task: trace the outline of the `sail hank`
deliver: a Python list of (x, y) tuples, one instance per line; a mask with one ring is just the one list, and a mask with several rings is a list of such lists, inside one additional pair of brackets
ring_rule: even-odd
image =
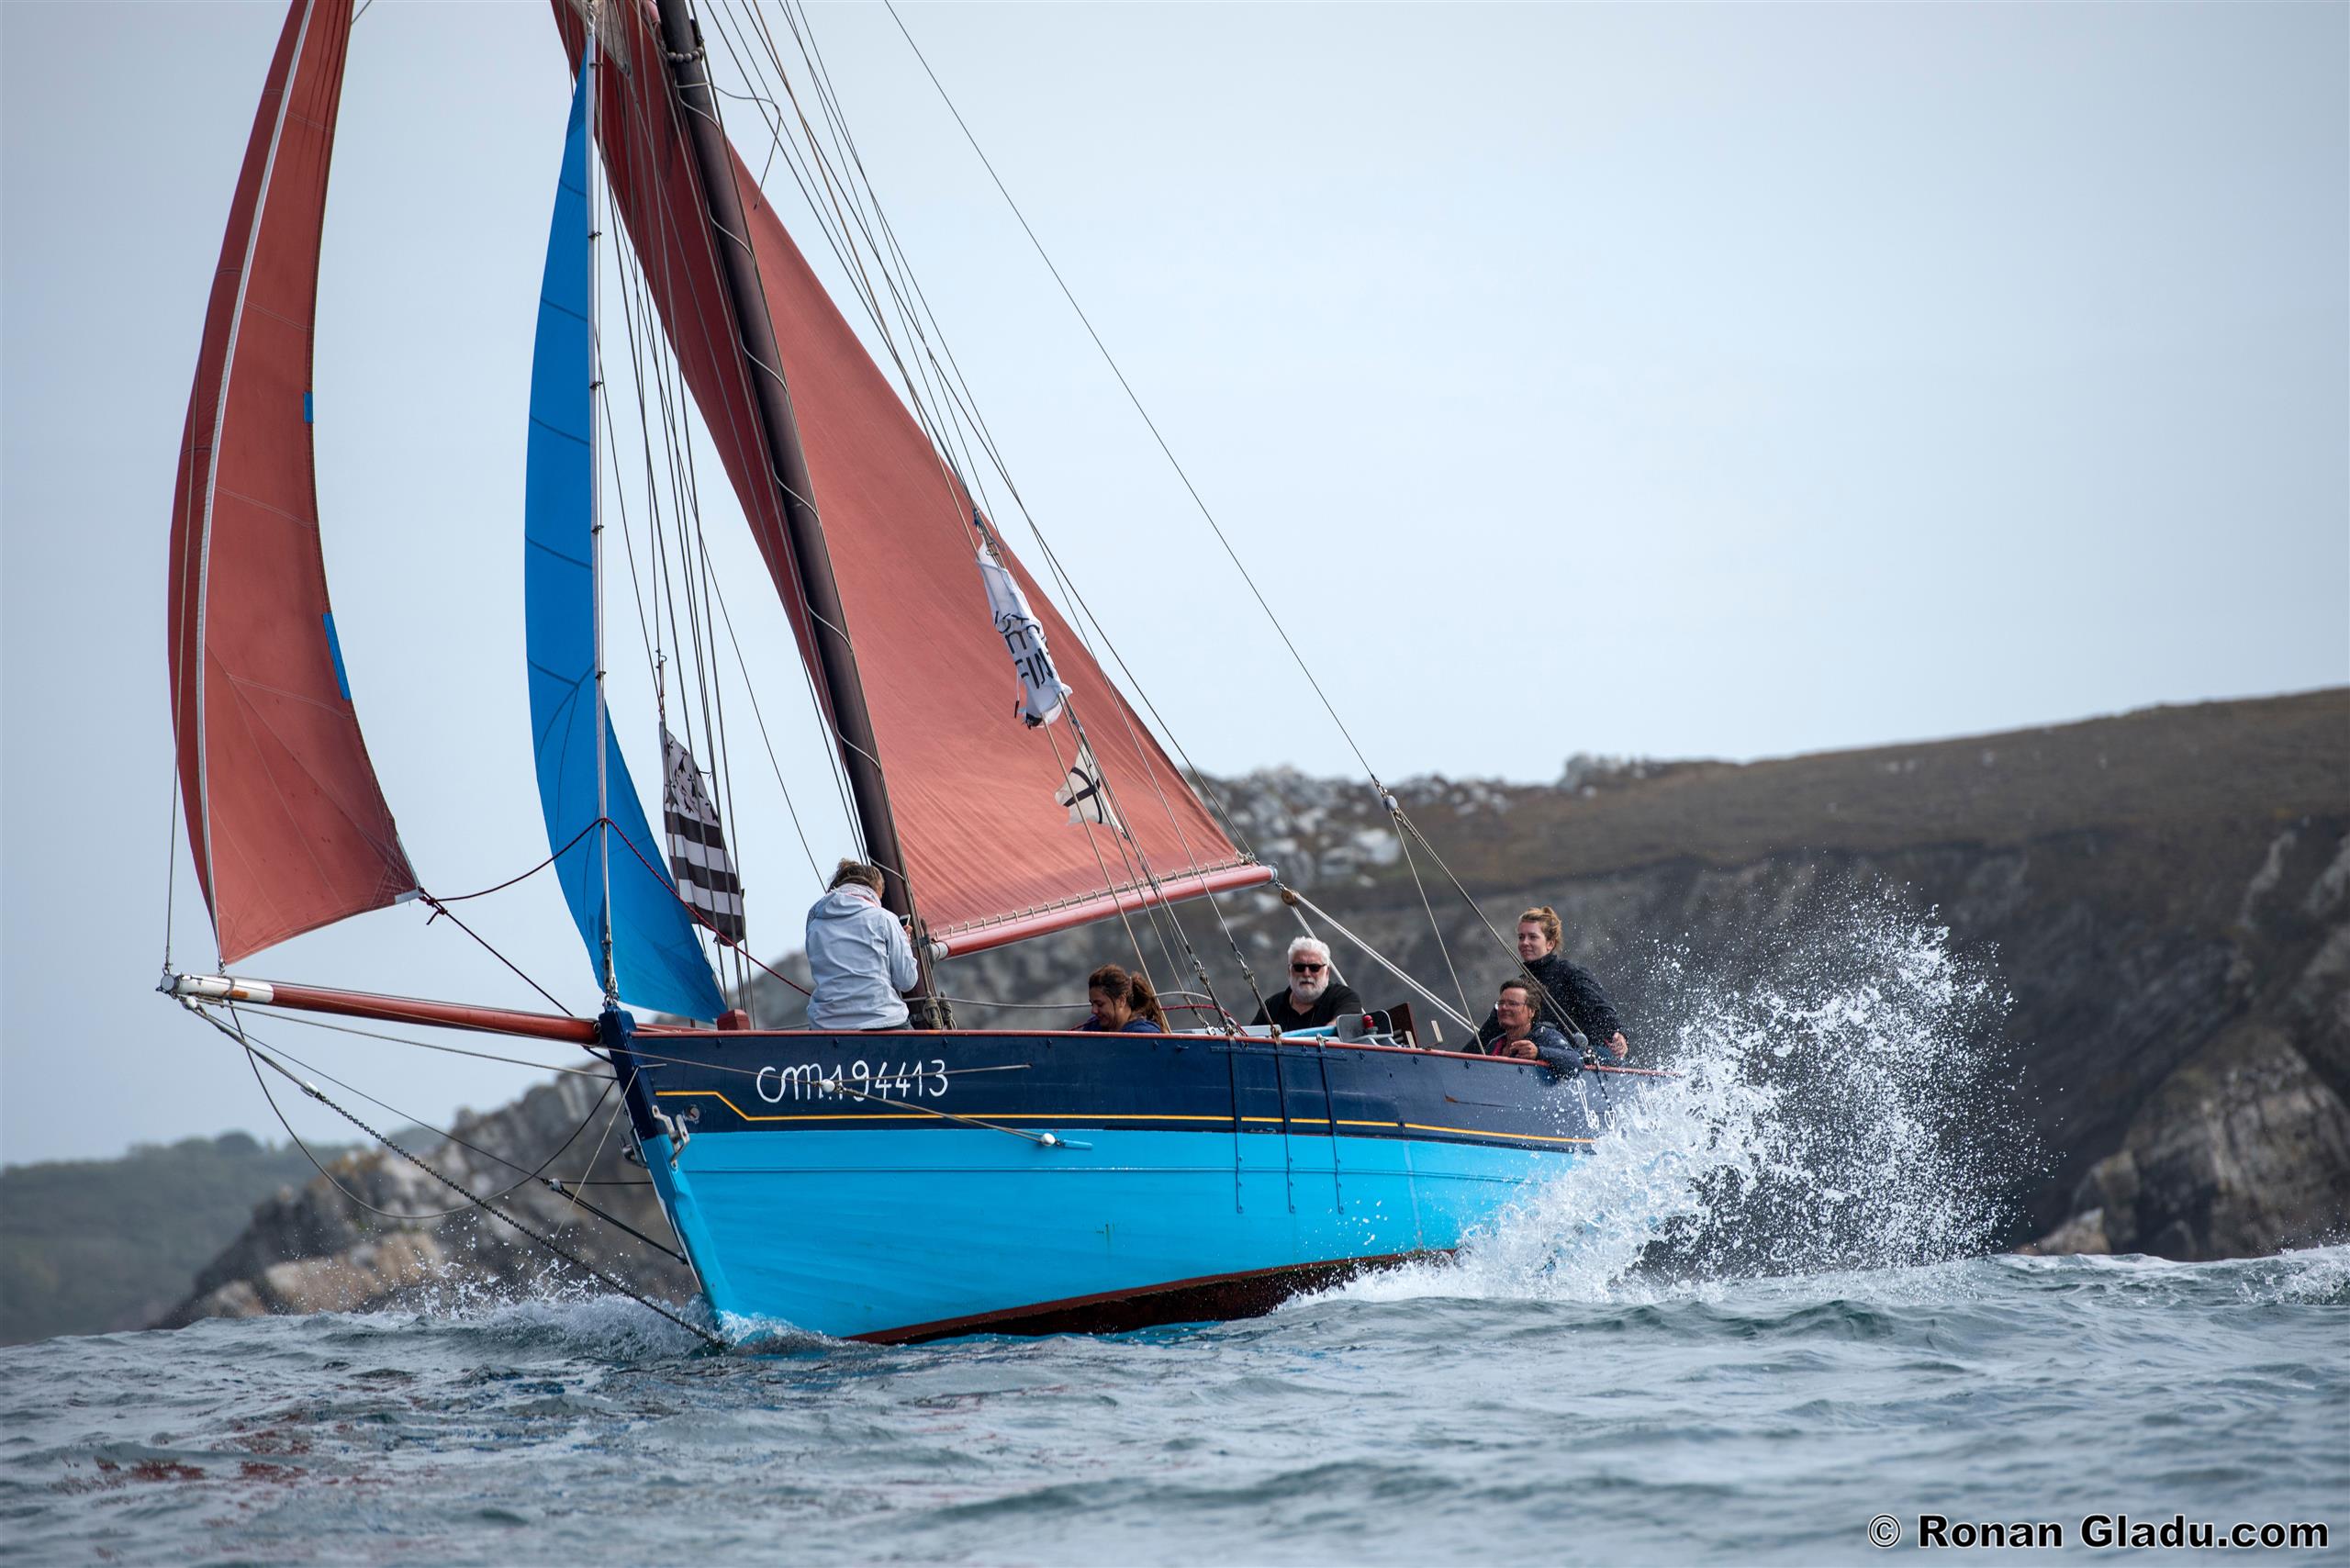
[[(908, 883), (930, 935), (960, 951), (992, 929), (1033, 935), (1139, 905), (1268, 879), (1240, 854), (1013, 551), (998, 541), (992, 554), (1051, 653), (1056, 684), (1075, 694), (1097, 770), (1123, 826), (1070, 821), (1062, 795), (1074, 746), (1062, 725), (1027, 725), (1030, 693), (1007, 690), (1004, 635), (970, 578), (977, 536), (972, 501), (820, 283), (740, 156), (730, 151), (731, 174), (779, 365), (753, 364), (744, 351), (715, 250), (738, 237), (714, 235), (674, 92), (650, 63), (662, 60), (643, 6), (624, 18), (640, 68), (605, 99), (596, 119), (615, 204), (639, 255), (656, 311), (812, 669), (809, 607), (785, 528), (778, 465), (762, 432), (754, 395), (759, 378), (780, 375), (789, 401), (867, 717)], [(1179, 566), (1162, 587), (1121, 589), (1122, 614), (1182, 614), (1187, 581)], [(569, 0), (552, 0), (556, 23), (576, 62), (584, 36)]]
[(698, 939), (694, 919), (670, 880), (604, 705), (598, 668), (594, 528), (592, 279), (588, 207), (587, 78), (584, 73), (573, 98), (548, 244), (533, 357), (526, 461), (524, 577), (529, 689), (536, 778), (556, 877), (600, 984), (609, 938), (618, 995), (632, 1002), (691, 1018), (714, 1019), (726, 1008)]
[(207, 309), (175, 477), (167, 599), (171, 700), (187, 834), (224, 964), (330, 923), (414, 895), (418, 885), (364, 744), (336, 633), (320, 545), (312, 444), (311, 360), (319, 241), (352, 13), (343, 0), (293, 0), (274, 56), (239, 178)]

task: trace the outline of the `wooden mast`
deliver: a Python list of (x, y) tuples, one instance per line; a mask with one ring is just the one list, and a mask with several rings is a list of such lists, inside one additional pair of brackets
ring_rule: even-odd
[[(792, 411), (729, 151), (708, 73), (699, 28), (685, 0), (656, 0), (663, 43), (694, 153), (714, 244), (742, 348), (753, 379), (754, 401), (780, 490), (786, 538), (807, 612), (809, 636), (867, 854), (884, 875), (883, 904), (895, 914), (912, 920), (914, 911), (870, 721), (798, 428)], [(922, 972), (921, 989), (934, 995), (928, 943), (916, 922), (914, 946)]]

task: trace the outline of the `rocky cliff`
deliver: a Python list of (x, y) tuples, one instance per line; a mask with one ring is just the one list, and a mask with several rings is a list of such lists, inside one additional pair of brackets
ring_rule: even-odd
[[(487, 1216), (406, 1159), (378, 1150), (343, 1154), (301, 1187), (286, 1187), (257, 1207), (246, 1230), (197, 1275), (189, 1294), (157, 1324), (173, 1327), (201, 1317), (365, 1309), (438, 1297), (520, 1295), (586, 1279), (505, 1223)], [(676, 1244), (643, 1171), (622, 1156), (628, 1130), (608, 1080), (567, 1072), (488, 1115), (461, 1117), (448, 1140), (402, 1144), (441, 1171), (601, 1268), (659, 1297), (682, 1300), (693, 1291), (685, 1268), (581, 1208), (579, 1198), (672, 1248)], [(544, 1183), (562, 1180), (568, 1191), (558, 1193)]]
[[(2056, 728), (1738, 765), (1572, 759), (1551, 785), (1423, 778), (1395, 788), (1437, 854), (1401, 841), (1371, 788), (1272, 771), (1213, 784), (1247, 839), (1292, 885), (1431, 986), (1479, 1011), (1508, 960), (1496, 937), (1526, 903), (1552, 903), (1566, 921), (1570, 954), (1605, 977), (1640, 1038), (1689, 1014), (1691, 987), (1765, 984), (1786, 964), (1831, 958), (1858, 909), (1930, 912), (1953, 949), (2004, 988), (2005, 1011), (1973, 1022), (1980, 1048), (2020, 1062), (2018, 1176), (2023, 1203), (2010, 1244), (2196, 1259), (2256, 1253), (2344, 1234), (2350, 1211), (2350, 689), (2272, 700), (2161, 709)], [(177, 1316), (377, 1302), (449, 1270), (510, 1282), (535, 1278), (545, 1265), (497, 1226), (387, 1225), (316, 1182), (267, 1204)], [(1230, 936), (1204, 905), (1180, 911), (1181, 928), (1113, 923), (949, 963), (942, 972), (963, 1023), (999, 1027), (1081, 1018), (1083, 973), (1143, 952), (1161, 981), (1188, 973), (1185, 941), (1201, 955), (1216, 999), (1246, 1016), (1253, 982), (1271, 988), (1300, 915), (1267, 897), (1226, 900)], [(460, 1132), (528, 1167), (569, 1134), (597, 1086), (568, 1079)], [(379, 1208), (442, 1207), (442, 1190), (378, 1159), (353, 1159), (344, 1180)], [(1374, 1006), (1407, 995), (1341, 941), (1339, 959)], [(787, 1027), (800, 1016), (797, 994), (769, 980), (751, 999), (759, 1024)], [(633, 1245), (611, 1247), (657, 1289), (683, 1290), (676, 1267)], [(666, 1238), (644, 1188), (612, 1187), (630, 1224)], [(460, 1148), (439, 1152), (494, 1189), (514, 1176)], [(607, 1156), (591, 1175), (642, 1180)]]

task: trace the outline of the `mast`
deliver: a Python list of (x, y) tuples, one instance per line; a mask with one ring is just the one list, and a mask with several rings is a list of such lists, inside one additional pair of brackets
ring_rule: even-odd
[(582, 182), (588, 234), (589, 296), (589, 372), (588, 443), (589, 462), (590, 577), (593, 607), (594, 677), (596, 705), (596, 792), (602, 913), (600, 960), (606, 1009), (617, 1006), (619, 991), (615, 962), (610, 875), (610, 825), (609, 807), (608, 745), (609, 711), (606, 697), (603, 525), (600, 489), (600, 268), (598, 257), (594, 174), (598, 57), (597, 17), (591, 6), (587, 18), (586, 43), (581, 61), (586, 125), (591, 129), (583, 140)]
[[(657, 0), (662, 39), (690, 138), (722, 275), (744, 356), (750, 365), (755, 405), (779, 485), (787, 543), (808, 613), (809, 638), (834, 724), (867, 856), (884, 873), (884, 907), (911, 921), (914, 913), (870, 719), (823, 533), (799, 429), (793, 414), (734, 177), (729, 148), (708, 75), (700, 31), (686, 0)], [(916, 922), (914, 945), (924, 992), (934, 994), (928, 943)]]

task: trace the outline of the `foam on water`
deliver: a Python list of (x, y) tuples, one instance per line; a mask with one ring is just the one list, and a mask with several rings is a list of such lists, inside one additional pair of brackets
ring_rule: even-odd
[(2017, 1065), (1999, 1039), (2007, 996), (1986, 967), (1953, 952), (1947, 930), (1886, 896), (1863, 896), (1729, 966), (1670, 946), (1651, 958), (1651, 1010), (1640, 1036), (1644, 1060), (1678, 1075), (1636, 1094), (1599, 1075), (1585, 1075), (1576, 1091), (1596, 1099), (1609, 1127), (1587, 1159), (1470, 1238), (1455, 1258), (1355, 1282), (1326, 1294), (1371, 1301), (1435, 1296), (1623, 1302), (1718, 1288), (1725, 1281), (1779, 1275), (1909, 1269), (1988, 1251), (2017, 1215), (2018, 1189), (2042, 1163), (2019, 1094)]

